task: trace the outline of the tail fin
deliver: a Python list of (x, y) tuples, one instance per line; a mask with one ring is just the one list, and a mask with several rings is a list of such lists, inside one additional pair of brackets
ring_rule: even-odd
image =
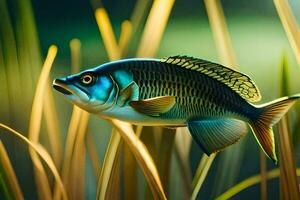
[(272, 126), (278, 122), (289, 109), (295, 102), (299, 97), (300, 99), (300, 93), (299, 95), (295, 95), (290, 97), (283, 97), (281, 98), (265, 104), (258, 106), (258, 108), (261, 114), (254, 120), (250, 123), (252, 129), (257, 140), (261, 147), (268, 156), (269, 157), (270, 157), (276, 164), (277, 160), (275, 149), (274, 136)]

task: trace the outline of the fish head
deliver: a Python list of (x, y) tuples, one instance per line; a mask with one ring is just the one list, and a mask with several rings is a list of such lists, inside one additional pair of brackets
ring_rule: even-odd
[(103, 73), (95, 71), (90, 70), (84, 71), (77, 74), (61, 78), (58, 78), (53, 81), (53, 87), (62, 94), (74, 104), (85, 110), (89, 111), (87, 112), (97, 113), (107, 109), (114, 105), (118, 91), (118, 88), (110, 74)]

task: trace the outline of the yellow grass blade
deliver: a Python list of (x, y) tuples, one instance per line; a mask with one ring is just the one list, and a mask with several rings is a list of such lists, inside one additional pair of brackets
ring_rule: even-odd
[(110, 60), (117, 60), (121, 58), (121, 53), (117, 43), (110, 21), (107, 13), (104, 8), (98, 8), (97, 10), (96, 8), (95, 15), (99, 30), (103, 39), (104, 44)]
[(17, 200), (23, 200), (24, 198), (24, 197), (21, 190), (16, 176), (14, 170), (12, 166), (9, 158), (4, 146), (1, 140), (0, 141), (0, 164), (6, 177), (7, 185), (9, 185), (9, 190), (10, 188), (13, 197)]
[(68, 169), (70, 172), (70, 176), (68, 182), (69, 192), (69, 197), (72, 199), (76, 199), (81, 200), (85, 199), (85, 158), (86, 152), (85, 145), (84, 140), (85, 142), (85, 136), (88, 123), (90, 114), (85, 111), (82, 111), (81, 117), (77, 133), (73, 151), (71, 165), (69, 169)]
[[(53, 45), (50, 47), (39, 78), (33, 102), (32, 108), (29, 125), (29, 133), (28, 138), (33, 142), (37, 143), (39, 138), (39, 134), (41, 125), (42, 115), (42, 111), (45, 93), (46, 86), (50, 71), (55, 57), (57, 53), (57, 47)], [(52, 198), (50, 185), (49, 184), (48, 178), (41, 162), (35, 151), (29, 149), (30, 154), (35, 167), (35, 175), (36, 183), (39, 187), (38, 194), (40, 199), (50, 199)]]
[(94, 175), (96, 178), (99, 177), (102, 165), (101, 167), (101, 164), (100, 159), (99, 159), (95, 144), (95, 142), (92, 137), (89, 133), (87, 133), (86, 138), (86, 144), (88, 153), (90, 157), (91, 163), (92, 161), (92, 166), (94, 174)]
[(97, 195), (97, 200), (102, 200), (106, 199), (108, 187), (109, 187), (109, 183), (111, 175), (113, 170), (114, 162), (116, 162), (117, 156), (116, 157), (120, 144), (119, 146), (121, 139), (120, 134), (114, 129), (113, 128), (111, 135), (110, 141), (106, 152), (102, 168), (98, 182)]
[[(255, 175), (254, 175), (246, 179), (235, 185), (222, 194), (215, 199), (218, 200), (225, 200), (229, 199), (243, 190), (253, 185), (260, 183), (261, 179), (261, 175), (259, 174)], [(274, 169), (268, 172), (267, 173), (267, 178), (268, 180), (273, 179), (279, 177), (280, 173), (280, 171), (277, 167), (277, 169)], [(296, 172), (297, 176), (300, 176), (300, 168), (297, 168)]]
[(124, 199), (137, 199), (138, 197), (138, 181), (137, 168), (137, 164), (135, 159), (132, 153), (127, 145), (121, 145), (123, 146), (124, 174), (123, 172), (124, 180)]
[(40, 145), (38, 143), (34, 142), (31, 141), (20, 133), (5, 125), (1, 123), (0, 122), (0, 127), (1, 127), (7, 130), (12, 134), (28, 144), (31, 148), (33, 150), (43, 159), (51, 171), (56, 181), (59, 186), (59, 188), (62, 193), (63, 199), (68, 200), (64, 186), (60, 177), (57, 169), (51, 157), (45, 149)]
[(53, 96), (52, 89), (48, 83), (45, 89), (44, 106), (44, 108), (43, 106), (44, 112), (45, 122), (47, 130), (47, 136), (48, 136), (51, 149), (52, 158), (53, 158), (55, 163), (58, 168), (60, 168), (61, 164), (62, 156), (62, 150), (60, 129), (58, 121), (58, 116)]
[(131, 150), (138, 162), (145, 176), (152, 191), (152, 193), (155, 199), (166, 199), (166, 198), (156, 167), (152, 158), (144, 144), (141, 141), (135, 134), (131, 126), (127, 123), (114, 119), (110, 121), (112, 122), (112, 123), (116, 128), (122, 137), (123, 139)]
[(261, 183), (260, 189), (261, 193), (261, 200), (267, 200), (267, 173), (266, 175), (267, 171), (267, 166), (265, 153), (261, 150), (260, 151), (260, 167)]
[(280, 152), (280, 160), (281, 162), (279, 163), (280, 167), (284, 173), (284, 179), (285, 181), (280, 182), (286, 186), (286, 190), (284, 191), (285, 195), (288, 195), (290, 199), (300, 199), (299, 186), (299, 185), (296, 174), (296, 167), (293, 152), (293, 148), (292, 143), (290, 138), (290, 134), (288, 128), (288, 123), (287, 116), (284, 116), (279, 123), (278, 126), (279, 132), (278, 130), (279, 139), (278, 137)]
[(57, 53), (57, 47), (53, 45), (49, 47), (48, 53), (46, 59), (42, 68), (42, 70), (39, 78), (33, 103), (29, 126), (29, 139), (35, 142), (39, 141), (38, 140), (41, 122), (42, 116), (42, 107), (44, 98), (45, 90), (47, 83), (50, 71), (56, 55)]
[[(299, 189), (296, 174), (296, 168), (294, 150), (293, 144), (291, 140), (291, 132), (289, 129), (289, 117), (287, 114), (278, 124), (279, 129), (278, 133), (279, 137), (278, 139), (279, 145), (279, 156), (280, 160), (279, 164), (281, 172), (280, 179), (280, 194), (282, 198), (287, 199), (300, 199)], [(289, 91), (288, 65), (287, 60), (283, 55), (281, 63), (281, 96), (285, 96), (289, 95), (288, 91)]]
[(135, 34), (141, 25), (143, 21), (146, 16), (148, 7), (151, 5), (152, 1), (148, 0), (138, 0), (133, 11), (130, 21), (132, 22), (133, 31), (133, 34)]
[(233, 49), (228, 30), (226, 25), (225, 18), (221, 5), (219, 0), (204, 0), (210, 23), (219, 55), (221, 61), (224, 65), (229, 67), (233, 67), (233, 68), (237, 66), (235, 55)]
[(191, 183), (192, 181), (192, 177), (189, 165), (189, 155), (192, 139), (190, 133), (189, 133), (187, 128), (177, 128), (176, 132), (175, 141), (175, 151), (178, 162), (182, 176), (184, 191), (184, 195), (185, 199), (190, 198), (192, 191)]
[(197, 199), (197, 196), (206, 177), (212, 163), (216, 155), (217, 154), (211, 154), (209, 157), (204, 154), (201, 159), (199, 164), (194, 178), (192, 182), (193, 191), (192, 193), (191, 200), (193, 200)]
[(137, 53), (137, 57), (154, 57), (159, 47), (160, 42), (165, 28), (170, 14), (175, 1), (173, 0), (155, 0), (149, 14), (140, 43)]
[(75, 38), (71, 40), (69, 46), (70, 46), (71, 54), (71, 70), (72, 74), (74, 74), (80, 71), (81, 59), (80, 54), (81, 56), (81, 44), (80, 40)]
[[(70, 171), (73, 152), (74, 147), (75, 143), (77, 130), (79, 125), (82, 113), (82, 110), (76, 106), (73, 106), (73, 109), (68, 129), (66, 141), (65, 146), (65, 150), (64, 157), (62, 165), (62, 171), (61, 173), (62, 179), (67, 191), (68, 191), (69, 187), (68, 182), (70, 175)], [(58, 187), (56, 184), (54, 191), (54, 198), (55, 200), (59, 200), (61, 195)]]
[(119, 40), (119, 44), (118, 47), (119, 45), (120, 54), (124, 55), (127, 51), (128, 46), (132, 33), (132, 23), (128, 20), (126, 20), (122, 22), (121, 28), (121, 32)]
[(300, 45), (299, 28), (297, 24), (296, 20), (289, 5), (287, 0), (274, 0), (274, 3), (279, 16), (286, 33), (291, 46), (293, 50), (297, 61), (300, 68)]

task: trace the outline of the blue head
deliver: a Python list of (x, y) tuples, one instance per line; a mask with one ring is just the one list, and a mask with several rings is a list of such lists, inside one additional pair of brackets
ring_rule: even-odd
[(100, 112), (114, 105), (115, 104), (119, 89), (112, 76), (108, 73), (102, 73), (96, 70), (87, 70), (74, 75), (72, 75), (62, 78), (55, 79), (53, 83), (53, 87), (60, 92), (66, 96), (70, 101), (83, 109), (93, 113)]

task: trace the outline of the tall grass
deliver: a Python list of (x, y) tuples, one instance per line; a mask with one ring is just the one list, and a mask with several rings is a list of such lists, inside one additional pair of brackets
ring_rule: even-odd
[[(217, 196), (217, 199), (228, 199), (254, 184), (261, 183), (261, 199), (267, 199), (268, 180), (280, 177), (281, 199), (299, 199), (299, 187), (297, 177), (300, 173), (295, 164), (293, 145), (290, 138), (290, 118), (286, 117), (279, 123), (278, 134), (280, 160), (278, 169), (267, 171), (268, 167), (264, 154), (260, 156), (261, 173), (250, 177), (237, 183), (239, 171), (243, 170), (242, 159), (246, 142), (239, 143), (222, 153), (209, 156), (203, 155), (194, 174), (192, 174), (189, 158), (192, 140), (187, 128), (178, 128), (176, 131), (157, 127), (145, 128), (116, 120), (109, 121), (113, 131), (106, 133), (89, 128), (92, 116), (76, 106), (73, 106), (66, 134), (63, 132), (64, 128), (60, 127), (61, 113), (67, 110), (57, 110), (57, 104), (64, 100), (54, 98), (50, 85), (51, 68), (58, 49), (55, 45), (50, 47), (43, 66), (39, 44), (30, 1), (16, 1), (17, 15), (12, 17), (6, 0), (0, 2), (0, 89), (1, 93), (0, 127), (20, 139), (28, 145), (30, 157), (32, 159), (35, 184), (30, 188), (37, 191), (37, 199), (85, 199), (91, 195), (87, 193), (88, 185), (92, 183), (97, 189), (95, 199), (164, 199), (171, 198), (175, 185), (184, 199), (202, 199), (202, 186), (206, 183), (210, 170), (216, 170), (215, 177), (211, 191), (213, 197)], [(109, 14), (101, 2), (93, 1), (95, 19), (109, 60), (116, 60), (128, 57), (156, 57), (164, 33), (175, 2), (174, 0), (138, 0), (130, 18), (120, 22), (120, 37), (115, 33)], [(231, 40), (221, 2), (217, 0), (204, 0), (205, 5), (220, 63), (233, 68), (237, 67), (237, 60)], [(10, 153), (5, 151), (6, 138), (2, 136), (4, 142), (0, 141), (0, 188), (5, 198), (22, 200), (27, 196), (15, 171), (19, 166)], [(298, 27), (287, 2), (283, 0), (273, 0), (299, 65), (300, 63)], [(82, 57), (83, 45), (79, 39), (72, 39), (70, 43), (71, 64), (70, 73), (75, 73), (81, 70), (84, 63)], [(98, 142), (93, 140), (93, 134), (101, 134), (100, 139), (106, 134), (110, 136), (103, 161), (100, 156)], [(283, 61), (282, 68), (282, 95), (287, 95), (289, 76), (286, 70), (288, 65)], [(92, 169), (96, 181), (88, 180), (87, 170)], [(47, 139), (44, 145), (40, 139), (44, 135)], [(14, 138), (13, 143), (18, 149), (19, 147)], [(214, 162), (217, 155), (220, 162)], [(88, 158), (91, 162), (91, 167), (87, 164)], [(64, 142), (62, 135), (67, 135)], [(177, 179), (181, 183), (173, 183)], [(23, 91), (24, 86), (29, 91)], [(24, 102), (19, 101), (24, 96)], [(134, 40), (139, 41), (136, 46)], [(106, 62), (99, 59), (99, 63)], [(2, 123), (10, 125), (13, 129)], [(175, 167), (179, 169), (174, 173)], [(14, 130), (26, 133), (22, 134)]]

